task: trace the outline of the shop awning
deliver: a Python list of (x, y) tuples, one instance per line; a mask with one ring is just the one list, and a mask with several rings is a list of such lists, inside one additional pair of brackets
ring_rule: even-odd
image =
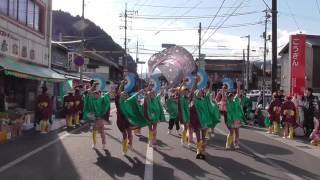
[[(80, 75), (79, 73), (75, 73), (67, 72), (66, 71), (54, 68), (52, 70), (56, 72), (61, 75), (62, 75), (67, 79), (76, 80), (80, 80)], [(83, 81), (87, 81), (87, 82), (91, 81), (91, 78), (84, 75), (83, 76)]]
[(59, 82), (67, 80), (63, 76), (47, 68), (39, 66), (16, 61), (16, 60), (6, 57), (4, 58), (0, 58), (0, 65), (4, 70), (5, 75), (15, 76), (16, 77), (20, 78), (36, 80), (43, 81)]

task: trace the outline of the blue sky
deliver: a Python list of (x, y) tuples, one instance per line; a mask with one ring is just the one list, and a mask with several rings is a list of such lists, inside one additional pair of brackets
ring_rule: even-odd
[[(138, 11), (137, 17), (144, 17), (167, 16), (171, 17), (182, 16), (212, 16), (216, 14), (218, 9), (224, 0), (123, 0), (86, 0), (85, 17), (91, 20), (104, 29), (107, 33), (111, 35), (116, 42), (123, 46), (124, 30), (119, 28), (124, 24), (123, 19), (119, 15), (125, 10), (125, 3), (127, 3), (128, 9)], [(141, 45), (139, 58), (144, 61), (148, 60), (152, 53), (161, 50), (161, 43), (173, 43), (183, 45), (197, 45), (198, 41), (198, 34), (196, 28), (200, 21), (205, 29), (213, 18), (199, 19), (177, 19), (155, 20), (134, 18), (130, 19), (128, 32), (130, 53), (135, 58), (135, 47), (137, 39)], [(310, 34), (319, 34), (320, 10), (317, 5), (316, 0), (278, 0), (278, 46), (284, 45), (288, 40), (289, 35), (300, 31)], [(247, 40), (239, 37), (250, 34), (252, 38), (252, 49), (258, 50), (252, 54), (259, 57), (253, 58), (253, 60), (261, 59), (263, 51), (259, 48), (263, 46), (263, 41), (260, 36), (264, 30), (264, 24), (250, 26), (219, 29), (209, 39), (209, 35), (215, 30), (209, 30), (203, 38), (204, 41), (208, 40), (203, 47), (203, 53), (209, 55), (234, 55), (238, 56), (246, 46)], [(248, 15), (232, 16), (226, 21), (222, 27), (239, 24), (260, 22), (264, 20), (264, 11), (266, 8), (262, 0), (244, 0), (240, 7), (235, 13), (253, 13)], [(73, 15), (81, 15), (81, 4), (82, 0), (53, 0), (53, 9), (59, 9), (70, 12)], [(227, 8), (230, 7), (238, 7), (243, 0), (225, 0), (223, 7), (220, 11), (219, 15), (231, 14), (237, 8)], [(215, 26), (224, 20), (226, 16), (222, 17), (218, 17), (213, 21), (212, 26)], [(179, 8), (151, 7), (148, 5), (157, 6), (174, 6)], [(189, 51), (193, 52), (196, 50), (194, 47), (186, 46)], [(164, 29), (174, 29), (179, 31), (156, 31)], [(268, 24), (268, 31), (271, 32), (271, 24)], [(265, 0), (266, 1), (271, 7), (271, 0)], [(181, 29), (190, 29), (194, 30), (180, 31)]]

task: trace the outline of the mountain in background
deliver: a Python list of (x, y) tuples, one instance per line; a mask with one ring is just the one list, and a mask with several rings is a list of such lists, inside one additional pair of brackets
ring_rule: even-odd
[[(81, 25), (81, 17), (79, 16), (74, 17), (69, 13), (60, 10), (58, 11), (53, 11), (52, 33), (52, 37), (54, 41), (59, 41), (60, 37), (62, 37), (62, 40), (64, 41), (81, 40), (81, 31), (79, 30)], [(118, 44), (113, 41), (112, 37), (107, 34), (104, 30), (91, 21), (85, 18), (85, 23), (87, 26), (84, 31), (84, 36), (86, 40), (85, 47), (86, 49), (100, 51), (124, 51), (124, 49)], [(124, 53), (102, 53), (100, 54), (110, 59), (114, 62), (118, 64), (118, 59), (123, 56)], [(131, 56), (128, 54), (128, 67), (130, 72), (135, 72), (136, 65)], [(71, 48), (76, 48), (76, 46), (70, 47)]]

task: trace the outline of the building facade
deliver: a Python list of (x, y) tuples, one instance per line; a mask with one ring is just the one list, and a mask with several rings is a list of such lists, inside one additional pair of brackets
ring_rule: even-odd
[(312, 35), (299, 34), (290, 36), (290, 40), (288, 44), (281, 50), (279, 54), (282, 57), (280, 58), (281, 64), (281, 88), (288, 94), (298, 94), (303, 95), (304, 89), (309, 87), (313, 88), (315, 93), (320, 93), (320, 78), (318, 73), (320, 70), (320, 36)]
[(0, 86), (5, 94), (5, 98), (7, 109), (22, 108), (30, 111), (34, 110), (34, 102), (42, 84), (46, 83), (50, 95), (54, 96), (54, 84), (65, 80), (65, 78), (50, 69), (51, 65), (51, 40), (50, 36), (51, 32), (51, 8), (52, 4), (51, 0), (1, 0), (0, 7)]

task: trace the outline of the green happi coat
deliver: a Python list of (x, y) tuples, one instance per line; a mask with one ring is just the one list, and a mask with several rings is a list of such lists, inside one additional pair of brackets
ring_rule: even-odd
[(148, 117), (149, 119), (152, 123), (163, 122), (165, 121), (165, 118), (163, 108), (160, 101), (161, 97), (160, 95), (157, 95), (154, 99), (148, 98)]
[(91, 106), (91, 112), (93, 112), (94, 113), (96, 118), (105, 118), (106, 115), (110, 109), (110, 93), (107, 93), (97, 99), (91, 96), (91, 98), (89, 98), (89, 106)]
[(212, 121), (212, 127), (208, 127), (211, 128), (215, 128), (218, 123), (220, 123), (220, 113), (218, 104), (214, 101), (211, 100), (211, 95), (213, 94), (209, 93), (208, 92), (209, 97), (207, 101), (207, 106), (209, 110), (210, 117)]
[(170, 119), (175, 120), (177, 119), (178, 115), (178, 108), (176, 100), (174, 97), (169, 97), (167, 101), (166, 102), (166, 111), (169, 113)]
[(196, 93), (194, 93), (194, 97), (193, 100), (194, 104), (198, 117), (200, 124), (202, 128), (212, 128), (213, 126), (213, 122), (210, 116), (210, 114), (208, 106), (208, 101), (210, 101), (210, 95), (206, 95), (205, 97), (201, 98), (201, 99), (197, 97)]
[(228, 109), (227, 116), (227, 126), (231, 128), (236, 120), (240, 120), (242, 123), (244, 120), (244, 114), (240, 103), (238, 97), (235, 97), (233, 100), (227, 99), (227, 111)]
[(119, 102), (120, 107), (122, 112), (131, 125), (141, 127), (148, 126), (149, 124), (148, 120), (144, 117), (143, 111), (143, 107), (138, 103), (138, 93), (135, 94), (126, 100), (120, 97)]
[(190, 109), (189, 104), (190, 106), (190, 102), (189, 98), (182, 95), (180, 97), (180, 102), (182, 117), (183, 122), (187, 124), (188, 122), (189, 124), (190, 118)]
[(94, 99), (93, 95), (87, 94), (89, 95), (83, 95), (83, 99), (82, 97), (84, 104), (84, 106), (83, 119), (87, 121), (88, 120), (89, 120), (88, 114), (92, 112), (93, 112), (93, 107), (92, 103)]

